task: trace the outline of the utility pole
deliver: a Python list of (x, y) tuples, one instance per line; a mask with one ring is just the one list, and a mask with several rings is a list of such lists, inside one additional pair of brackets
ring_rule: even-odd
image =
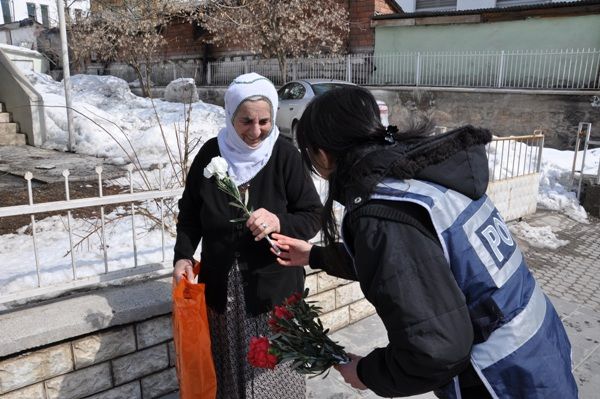
[(66, 30), (65, 12), (64, 11), (65, 7), (64, 0), (56, 0), (57, 4), (59, 20), (59, 29), (60, 33), (62, 56), (63, 78), (67, 116), (68, 138), (68, 151), (73, 152), (74, 143), (73, 120), (73, 116), (71, 98), (70, 71), (69, 66), (69, 61), (68, 46)]

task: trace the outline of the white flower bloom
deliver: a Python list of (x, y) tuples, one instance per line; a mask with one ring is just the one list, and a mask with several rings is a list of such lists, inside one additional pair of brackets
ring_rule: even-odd
[(217, 156), (218, 157), (213, 157), (209, 164), (205, 168), (203, 173), (206, 178), (210, 178), (216, 175), (217, 179), (222, 179), (227, 176), (228, 166), (227, 161), (223, 157)]

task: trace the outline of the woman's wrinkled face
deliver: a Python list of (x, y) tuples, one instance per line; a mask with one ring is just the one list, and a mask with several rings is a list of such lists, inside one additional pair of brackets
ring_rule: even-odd
[(239, 137), (251, 148), (257, 148), (268, 136), (272, 128), (271, 107), (267, 101), (261, 100), (256, 101), (244, 101), (238, 108), (233, 119), (233, 126)]

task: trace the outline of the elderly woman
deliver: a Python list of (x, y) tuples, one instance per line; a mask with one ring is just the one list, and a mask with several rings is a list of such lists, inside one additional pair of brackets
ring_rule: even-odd
[[(209, 140), (200, 150), (191, 167), (179, 206), (173, 277), (177, 280), (192, 275), (191, 268), (195, 251), (202, 238), (200, 281), (206, 283), (206, 297), (217, 380), (217, 398), (305, 398), (305, 377), (291, 370), (288, 365), (279, 365), (274, 370), (254, 369), (247, 363), (246, 356), (251, 336), (268, 335), (267, 312), (293, 293), (303, 289), (305, 272), (301, 269), (280, 267), (265, 237), (271, 233), (280, 233), (304, 239), (312, 238), (319, 230), (319, 216), (322, 206), (317, 192), (296, 148), (284, 139), (278, 138), (279, 132), (274, 122), (278, 103), (277, 93), (272, 83), (264, 77), (253, 72), (236, 77), (225, 93), (226, 125), (219, 133), (217, 138)], [(219, 190), (214, 178), (204, 177), (203, 170), (215, 156), (222, 156), (228, 163), (228, 173), (253, 211), (247, 220), (239, 221), (244, 216), (239, 209), (230, 205), (231, 197)]]

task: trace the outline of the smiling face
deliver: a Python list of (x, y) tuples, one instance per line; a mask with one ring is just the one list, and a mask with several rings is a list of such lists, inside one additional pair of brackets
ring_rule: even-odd
[(251, 148), (258, 148), (269, 135), (271, 131), (272, 127), (271, 106), (268, 102), (263, 100), (251, 101), (247, 100), (240, 104), (234, 115), (233, 122), (233, 127), (240, 138)]

